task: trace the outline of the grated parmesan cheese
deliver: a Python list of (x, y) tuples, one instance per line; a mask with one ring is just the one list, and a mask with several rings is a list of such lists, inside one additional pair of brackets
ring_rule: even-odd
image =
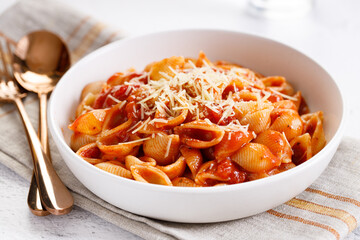
[(292, 97), (288, 95), (281, 93), (275, 90), (270, 87), (269, 88), (270, 90), (276, 94), (277, 94), (285, 98), (290, 100), (297, 101), (298, 99), (294, 97)]
[(140, 139), (132, 141), (120, 143), (118, 144), (129, 144), (145, 141), (150, 139), (152, 138), (148, 137), (146, 138)]
[(166, 157), (164, 158), (168, 157), (171, 145), (172, 141), (172, 138), (170, 138), (167, 144), (167, 149), (164, 157)]
[(122, 102), (121, 101), (117, 99), (110, 94), (108, 94), (107, 97), (108, 98), (112, 99), (114, 102), (118, 103)]

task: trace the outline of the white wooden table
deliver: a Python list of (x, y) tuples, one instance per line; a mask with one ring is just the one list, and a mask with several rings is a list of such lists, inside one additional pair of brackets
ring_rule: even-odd
[[(100, 0), (60, 0), (79, 10), (87, 13), (116, 28), (121, 29), (129, 36), (170, 29), (187, 28), (215, 28), (236, 30), (266, 37), (282, 42), (297, 49), (306, 54), (322, 65), (335, 79), (344, 93), (348, 108), (348, 117), (345, 135), (360, 138), (360, 112), (359, 108), (360, 98), (360, 13), (360, 1), (356, 0), (341, 1), (337, 0), (314, 0), (314, 8), (307, 16), (301, 19), (285, 20), (268, 20), (260, 19), (250, 16), (246, 10), (246, 0), (150, 0)], [(0, 239), (90, 239), (141, 239), (117, 227), (80, 208), (76, 207), (69, 215), (57, 217), (52, 216), (42, 217), (33, 216), (27, 208), (26, 199), (29, 183), (1, 164), (0, 167)], [(0, 0), (0, 13), (16, 2), (16, 0)], [(360, 239), (360, 227), (349, 235), (347, 239)]]

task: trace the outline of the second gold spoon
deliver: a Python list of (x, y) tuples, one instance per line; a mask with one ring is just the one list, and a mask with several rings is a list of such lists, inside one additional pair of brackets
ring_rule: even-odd
[[(70, 58), (68, 50), (63, 41), (56, 35), (47, 31), (37, 31), (29, 34), (21, 38), (16, 47), (14, 55), (14, 75), (19, 84), (27, 90), (37, 93), (39, 97), (40, 106), (39, 117), (39, 137), (43, 150), (51, 160), (48, 141), (46, 109), (47, 109), (47, 96), (54, 88), (57, 82), (70, 66)], [(68, 192), (65, 196), (57, 196), (54, 193), (52, 206), (47, 206), (50, 204), (43, 204), (46, 209), (44, 209), (41, 203), (37, 182), (33, 173), (28, 198), (28, 204), (33, 214), (40, 216), (48, 215), (50, 213), (57, 215), (65, 214), (71, 211), (73, 203), (72, 195)]]

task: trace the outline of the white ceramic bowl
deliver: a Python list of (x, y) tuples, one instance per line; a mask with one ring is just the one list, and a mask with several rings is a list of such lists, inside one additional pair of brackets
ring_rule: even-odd
[[(63, 77), (52, 94), (48, 116), (50, 131), (65, 162), (76, 177), (92, 192), (109, 203), (133, 213), (157, 219), (179, 222), (197, 223), (214, 222), (236, 219), (260, 213), (283, 203), (305, 190), (324, 170), (333, 156), (339, 144), (343, 131), (344, 106), (340, 92), (334, 81), (325, 70), (312, 60), (296, 50), (277, 42), (259, 37), (237, 32), (217, 30), (179, 30), (152, 34), (118, 41), (108, 45), (92, 53), (73, 66)], [(327, 142), (325, 148), (310, 160), (286, 172), (263, 179), (229, 186), (204, 188), (183, 188), (141, 183), (116, 176), (103, 171), (87, 163), (74, 153), (68, 145), (71, 133), (67, 129), (70, 120), (74, 115), (82, 89), (87, 83), (99, 80), (105, 80), (115, 72), (123, 71), (132, 66), (141, 71), (147, 63), (176, 55), (196, 57), (202, 49), (211, 60), (225, 60), (243, 65), (267, 75), (283, 75), (297, 90), (301, 90), (312, 111), (323, 110), (325, 120), (324, 125)]]

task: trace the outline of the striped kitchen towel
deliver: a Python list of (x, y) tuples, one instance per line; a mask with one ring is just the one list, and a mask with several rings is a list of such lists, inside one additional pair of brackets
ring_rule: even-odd
[[(182, 224), (155, 220), (135, 215), (113, 206), (100, 199), (85, 188), (71, 173), (62, 160), (52, 141), (50, 143), (54, 166), (61, 178), (72, 191), (75, 200), (75, 204), (126, 230), (146, 239), (315, 239), (341, 239), (356, 228), (360, 217), (360, 140), (346, 138), (342, 142), (329, 166), (317, 181), (302, 193), (291, 200), (271, 210), (248, 218), (219, 223), (203, 224)], [(76, 61), (83, 56), (97, 48), (121, 37), (121, 33), (115, 31), (90, 17), (49, 0), (22, 0), (3, 13), (0, 17), (0, 34), (14, 44), (19, 38), (28, 32), (36, 30), (45, 29), (55, 32), (67, 42), (72, 53), (72, 59)], [(0, 163), (10, 168), (24, 178), (30, 181), (32, 170), (32, 161), (28, 146), (21, 123), (14, 106), (10, 104), (1, 104), (0, 113)], [(32, 120), (34, 126), (37, 126), (38, 106), (36, 95), (29, 94), (25, 101), (26, 108)]]

